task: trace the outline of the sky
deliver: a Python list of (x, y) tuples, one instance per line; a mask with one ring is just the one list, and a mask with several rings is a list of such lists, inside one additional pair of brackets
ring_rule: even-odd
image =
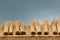
[(41, 22), (46, 18), (48, 18), (48, 20), (51, 20), (55, 18), (56, 19), (60, 19), (60, 0), (0, 0), (0, 24), (1, 24), (5, 22), (10, 20), (14, 21), (18, 20), (22, 21), (26, 24), (30, 23), (28, 22), (35, 19), (36, 19), (40, 22)]

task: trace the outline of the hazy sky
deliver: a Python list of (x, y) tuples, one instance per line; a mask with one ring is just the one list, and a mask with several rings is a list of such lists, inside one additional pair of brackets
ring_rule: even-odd
[(40, 21), (45, 20), (43, 19), (48, 18), (48, 20), (50, 20), (54, 18), (58, 18), (57, 19), (60, 17), (60, 0), (0, 0), (0, 24), (4, 23), (6, 21), (11, 20), (16, 21), (14, 20), (19, 20), (24, 21), (25, 24), (27, 24), (30, 20), (37, 19)]

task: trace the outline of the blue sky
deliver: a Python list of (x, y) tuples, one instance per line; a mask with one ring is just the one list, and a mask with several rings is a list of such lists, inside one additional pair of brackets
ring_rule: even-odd
[(60, 18), (60, 0), (0, 0), (0, 24), (1, 24), (9, 20), (15, 21), (16, 20), (20, 20), (24, 22), (26, 24), (28, 24), (30, 20), (37, 19), (41, 22), (46, 18), (48, 18), (48, 20), (51, 20), (55, 18), (58, 19)]

